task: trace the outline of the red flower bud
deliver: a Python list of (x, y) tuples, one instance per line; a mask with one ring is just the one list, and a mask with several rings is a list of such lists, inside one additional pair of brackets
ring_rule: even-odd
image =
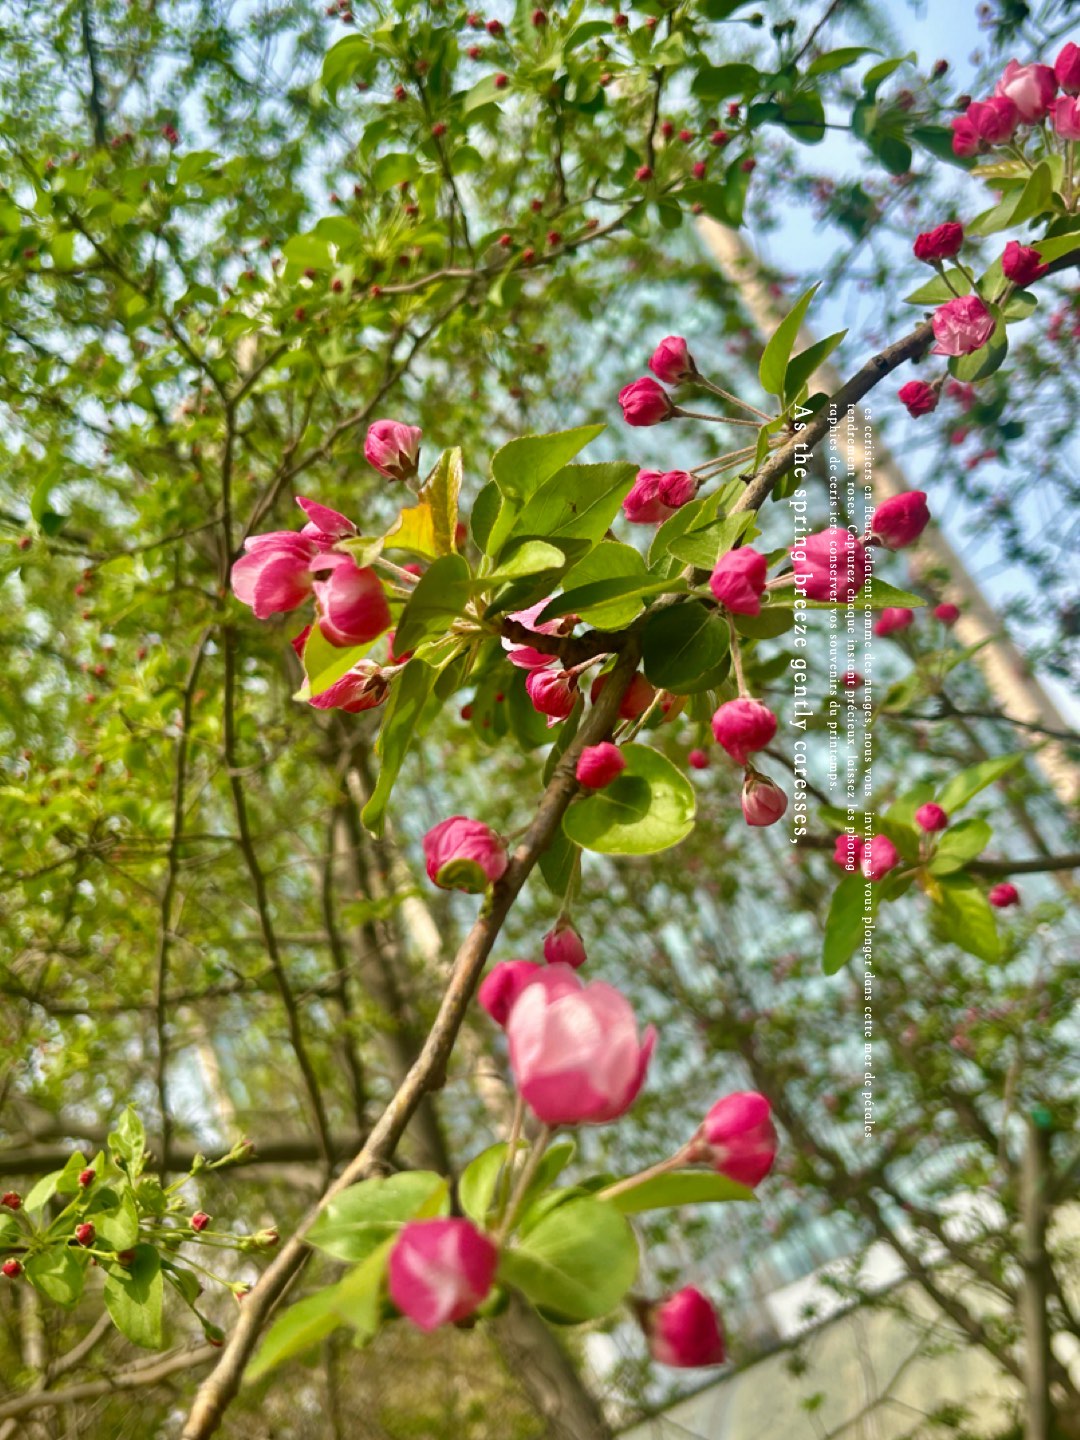
[(685, 1287), (662, 1302), (649, 1308), (642, 1318), (651, 1356), (659, 1363), (676, 1368), (696, 1368), (721, 1364), (726, 1358), (723, 1334), (717, 1314), (709, 1300), (694, 1287)]
[(920, 233), (914, 243), (913, 250), (917, 259), (928, 263), (954, 257), (963, 245), (964, 233), (962, 225), (957, 222), (946, 222), (927, 232)]
[(1002, 259), (1002, 267), (1005, 277), (1020, 288), (1024, 287), (1046, 274), (1050, 266), (1043, 264), (1040, 252), (1035, 248), (1022, 245), (1014, 240), (1010, 240), (1006, 245)]
[(191, 1228), (197, 1232), (201, 1233), (211, 1222), (211, 1216), (205, 1212), (199, 1210), (193, 1214), (190, 1220)]
[(580, 936), (570, 921), (564, 917), (559, 919), (554, 928), (545, 935), (543, 942), (543, 953), (547, 964), (564, 964), (576, 969), (586, 962), (587, 954)]
[(926, 833), (933, 833), (943, 830), (948, 826), (949, 818), (944, 809), (939, 805), (933, 802), (927, 802), (918, 808), (914, 814), (915, 823)]
[(880, 615), (873, 628), (874, 634), (883, 637), (909, 628), (914, 622), (915, 617), (914, 611), (906, 607), (889, 606), (882, 609)]
[(0, 1205), (13, 1211), (17, 1211), (22, 1206), (22, 1200), (19, 1192), (9, 1191), (0, 1196)]
[(0, 1270), (6, 1278), (13, 1280), (17, 1278), (22, 1274), (23, 1268), (20, 1262), (13, 1258), (9, 1258), (0, 1265)]
[(950, 626), (956, 623), (961, 613), (958, 606), (949, 602), (943, 602), (935, 607), (933, 613), (935, 618), (941, 623)]
[(78, 1184), (82, 1187), (87, 1187), (92, 1184), (95, 1178), (95, 1170), (92, 1168), (86, 1168), (79, 1173), (78, 1180)]
[(723, 703), (712, 716), (712, 728), (715, 739), (739, 765), (746, 766), (751, 753), (764, 749), (773, 740), (777, 727), (777, 717), (763, 702), (746, 696)]
[(874, 512), (870, 530), (870, 540), (892, 550), (903, 548), (912, 543), (920, 536), (930, 519), (925, 492), (917, 490), (891, 496), (880, 504)]
[(937, 407), (939, 395), (934, 386), (922, 381), (914, 380), (906, 383), (897, 393), (898, 398), (905, 406), (912, 417), (918, 417), (930, 413)]
[(987, 897), (990, 904), (996, 908), (1007, 908), (1020, 903), (1020, 896), (1016, 887), (1009, 882), (1003, 882), (993, 886), (990, 890)]
[(699, 748), (695, 748), (689, 752), (688, 759), (689, 766), (694, 769), (703, 770), (709, 767), (710, 762), (707, 752)]
[(74, 1237), (79, 1246), (88, 1247), (92, 1245), (96, 1237), (96, 1231), (94, 1225), (88, 1222), (84, 1222), (76, 1226), (74, 1232)]
[(653, 172), (650, 166), (643, 164), (636, 169), (635, 174), (635, 179), (640, 183), (645, 183), (649, 181), (653, 178)]
[(604, 788), (626, 768), (626, 761), (619, 747), (609, 742), (603, 742), (597, 745), (588, 747), (583, 750), (577, 762), (576, 777), (579, 783), (591, 789)]

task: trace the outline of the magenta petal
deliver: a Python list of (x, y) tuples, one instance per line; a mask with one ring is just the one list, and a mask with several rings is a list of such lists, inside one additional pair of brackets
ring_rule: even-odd
[(287, 612), (304, 603), (311, 591), (312, 578), (305, 559), (292, 555), (284, 555), (262, 562), (255, 578), (252, 593), (252, 608), (257, 618), (264, 619), (275, 613)]
[(298, 497), (296, 502), (318, 532), (334, 539), (344, 539), (356, 533), (356, 526), (341, 513), (306, 498)]

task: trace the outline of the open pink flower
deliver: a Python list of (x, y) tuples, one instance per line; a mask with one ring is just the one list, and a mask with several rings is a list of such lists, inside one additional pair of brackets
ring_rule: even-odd
[(800, 544), (789, 548), (794, 567), (796, 585), (809, 599), (847, 603), (863, 588), (870, 570), (870, 560), (861, 541), (844, 528), (835, 526), (810, 535)]
[(968, 107), (964, 118), (981, 144), (989, 146), (1006, 144), (1012, 139), (1021, 119), (1018, 109), (1009, 97), (997, 96), (984, 101), (973, 101)]
[(656, 1362), (676, 1368), (696, 1368), (722, 1364), (726, 1357), (723, 1334), (717, 1313), (708, 1299), (695, 1287), (685, 1287), (662, 1302), (650, 1307), (643, 1319), (650, 1353)]
[(353, 536), (357, 533), (355, 524), (339, 512), (306, 498), (298, 497), (296, 502), (307, 518), (307, 522), (299, 533), (319, 539), (328, 544)]
[(512, 1006), (525, 987), (533, 982), (543, 969), (537, 962), (519, 959), (500, 962), (495, 965), (480, 984), (477, 993), (478, 1002), (500, 1027), (504, 1027)]
[(522, 1098), (540, 1121), (548, 1126), (606, 1123), (627, 1111), (641, 1089), (656, 1037), (651, 1026), (640, 1040), (633, 1009), (622, 994), (600, 980), (584, 986), (571, 968), (560, 964), (548, 966), (516, 999), (506, 1025), (511, 1069)]
[(285, 531), (249, 537), (245, 542), (246, 553), (233, 563), (230, 580), (237, 600), (251, 607), (257, 619), (265, 619), (273, 614), (291, 611), (304, 603), (311, 593), (314, 579), (311, 563), (324, 550), (318, 541), (299, 532)]
[(502, 840), (484, 823), (462, 816), (454, 816), (438, 824), (425, 834), (423, 842), (427, 873), (432, 882), (444, 889), (459, 889), (469, 893), (480, 893), (501, 877), (507, 868), (508, 858)]
[(996, 322), (993, 315), (982, 300), (974, 294), (951, 300), (938, 308), (931, 319), (936, 342), (932, 353), (958, 356), (974, 352), (987, 343), (993, 334)]
[(708, 1112), (691, 1144), (689, 1157), (698, 1163), (707, 1163), (716, 1171), (739, 1184), (752, 1187), (764, 1179), (771, 1169), (778, 1149), (778, 1139), (768, 1099), (758, 1092), (735, 1092), (717, 1101)]
[(718, 560), (710, 577), (709, 586), (716, 600), (732, 613), (753, 616), (759, 615), (761, 608), (761, 597), (765, 590), (767, 574), (767, 559), (763, 554), (748, 545), (729, 551)]
[(388, 1265), (388, 1290), (394, 1305), (420, 1329), (431, 1332), (441, 1325), (458, 1321), (473, 1313), (491, 1291), (498, 1263), (498, 1252), (494, 1243), (465, 1218), (442, 1218), (410, 1221), (402, 1227), (390, 1253)]
[(342, 552), (329, 552), (318, 557), (314, 567), (318, 573), (313, 585), (318, 609), (318, 625), (325, 639), (335, 646), (343, 647), (369, 643), (390, 628), (392, 621), (384, 590), (376, 572), (369, 567), (358, 567), (352, 557)]
[(393, 420), (379, 420), (370, 425), (364, 444), (364, 456), (374, 468), (389, 479), (403, 481), (415, 475), (418, 469), (422, 430)]
[[(553, 598), (549, 596), (526, 610), (510, 613), (507, 618), (516, 622), (534, 633), (552, 636), (564, 633), (576, 623), (574, 617), (561, 617), (538, 624), (537, 618)], [(520, 644), (504, 637), (501, 643), (511, 664), (526, 670), (537, 669), (557, 663), (558, 656), (541, 651), (532, 646)]]
[(1010, 60), (995, 87), (994, 96), (1007, 98), (1015, 105), (1020, 119), (1026, 124), (1036, 124), (1045, 117), (1057, 92), (1058, 84), (1054, 69), (1047, 65), (1037, 64), (1020, 65), (1016, 60)]

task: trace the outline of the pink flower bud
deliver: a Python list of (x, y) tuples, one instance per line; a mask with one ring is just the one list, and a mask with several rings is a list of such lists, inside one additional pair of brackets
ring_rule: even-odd
[(932, 327), (937, 342), (931, 353), (958, 356), (974, 352), (987, 343), (995, 330), (994, 317), (982, 300), (975, 294), (956, 298), (939, 307), (932, 316)]
[[(547, 597), (527, 610), (511, 613), (507, 618), (514, 621), (537, 634), (556, 635), (576, 623), (574, 617), (561, 617), (538, 624), (536, 619), (548, 605), (552, 597)], [(555, 664), (558, 657), (539, 650), (532, 646), (518, 644), (511, 640), (503, 639), (502, 644), (508, 653), (507, 657), (514, 666), (524, 669), (534, 669)]]
[(1014, 104), (1020, 119), (1027, 124), (1037, 123), (1045, 117), (1057, 91), (1058, 83), (1054, 68), (1040, 64), (1021, 65), (1015, 60), (1010, 60), (996, 85), (994, 93), (996, 97), (1005, 97)]
[(767, 558), (749, 545), (729, 551), (718, 559), (709, 581), (710, 588), (716, 600), (732, 613), (753, 616), (759, 615), (761, 608), (761, 597), (765, 590), (767, 574)]
[(751, 753), (764, 749), (774, 737), (777, 727), (777, 718), (763, 702), (745, 696), (723, 703), (712, 716), (712, 728), (715, 739), (740, 766), (746, 766)]
[(779, 821), (785, 813), (788, 805), (788, 798), (784, 790), (767, 777), (753, 770), (748, 770), (744, 783), (741, 796), (742, 811), (747, 824), (752, 827), (767, 827)]
[(735, 1092), (717, 1101), (708, 1112), (691, 1144), (689, 1157), (698, 1163), (705, 1163), (736, 1183), (752, 1187), (761, 1182), (772, 1168), (778, 1147), (778, 1140), (768, 1100), (758, 1092)]
[(10, 1191), (0, 1196), (0, 1206), (13, 1211), (19, 1210), (22, 1204), (22, 1200), (21, 1196), (18, 1192)]
[(933, 611), (934, 616), (939, 622), (948, 626), (954, 625), (960, 617), (960, 608), (951, 602), (943, 602), (936, 606)]
[(796, 586), (810, 599), (848, 603), (863, 588), (869, 572), (870, 562), (862, 542), (841, 527), (832, 527), (810, 535), (800, 544), (790, 548), (794, 569)]
[(190, 1225), (193, 1230), (200, 1233), (211, 1223), (211, 1216), (207, 1213), (200, 1210), (196, 1212), (191, 1216)]
[(536, 962), (519, 959), (501, 962), (495, 965), (481, 983), (477, 992), (477, 999), (481, 1006), (500, 1027), (505, 1026), (510, 1010), (523, 989), (537, 977), (542, 967)]
[(548, 964), (565, 964), (575, 970), (585, 963), (587, 954), (580, 936), (568, 919), (560, 918), (552, 930), (545, 935), (543, 942), (543, 954)]
[(703, 770), (709, 767), (710, 762), (707, 752), (699, 748), (695, 748), (689, 752), (688, 759), (689, 766), (694, 769)]
[(681, 508), (696, 496), (699, 481), (687, 471), (674, 470), (661, 474), (658, 484), (658, 497), (661, 503), (673, 512)]
[(95, 1179), (96, 1171), (92, 1168), (86, 1168), (79, 1173), (78, 1180), (79, 1187), (85, 1188), (91, 1185)]
[(315, 709), (339, 709), (348, 713), (359, 713), (376, 707), (385, 701), (390, 686), (379, 665), (371, 661), (361, 660), (347, 674), (316, 696), (310, 698), (308, 702)]
[(706, 161), (700, 160), (693, 163), (692, 168), (691, 166), (693, 178), (700, 180), (705, 178), (707, 171), (707, 166)]
[(1009, 97), (992, 97), (984, 102), (973, 102), (967, 107), (965, 118), (980, 143), (991, 146), (1005, 144), (1011, 140), (1020, 122), (1019, 110)]
[(657, 379), (669, 385), (677, 385), (691, 379), (698, 373), (695, 363), (684, 338), (677, 336), (669, 336), (660, 342), (649, 361), (649, 367)]
[(637, 427), (650, 426), (670, 420), (675, 412), (675, 407), (667, 393), (657, 381), (646, 377), (630, 383), (619, 392), (618, 399), (626, 424)]
[(461, 816), (454, 816), (440, 823), (427, 832), (423, 840), (428, 878), (441, 889), (461, 889), (467, 893), (481, 893), (500, 878), (507, 868), (508, 858), (501, 839), (484, 823)]
[(445, 1218), (408, 1221), (400, 1231), (389, 1256), (388, 1285), (390, 1297), (398, 1310), (422, 1330), (430, 1332), (444, 1324), (457, 1322), (472, 1314), (487, 1296), (493, 1284), (498, 1262), (498, 1248), (466, 1218)]
[(334, 646), (345, 647), (369, 643), (390, 628), (392, 620), (384, 590), (376, 572), (370, 567), (359, 568), (350, 556), (341, 552), (328, 552), (312, 562), (318, 574), (312, 585), (317, 603), (319, 629), (326, 640)]
[(939, 399), (938, 391), (931, 385), (922, 381), (914, 380), (906, 383), (897, 393), (898, 398), (907, 409), (910, 415), (916, 418), (932, 412), (937, 406)]
[(370, 426), (365, 440), (364, 449), (365, 458), (381, 474), (392, 480), (405, 481), (417, 473), (422, 435), (421, 429), (391, 420), (378, 420)]
[(862, 837), (844, 832), (837, 835), (833, 855), (834, 862), (843, 869), (852, 873), (859, 866), (864, 848), (865, 843)]
[(634, 524), (654, 524), (662, 522), (675, 512), (660, 499), (660, 483), (663, 478), (661, 472), (641, 470), (623, 502), (623, 511), (628, 521)]
[(1053, 127), (1058, 136), (1065, 140), (1074, 141), (1080, 139), (1080, 99), (1062, 96), (1056, 100), (1053, 107)]
[[(619, 711), (619, 719), (635, 719), (648, 709), (656, 695), (654, 688), (639, 671), (634, 676), (623, 697)], [(590, 690), (590, 701), (596, 703), (609, 678), (608, 674), (602, 674), (595, 679)]]
[(573, 710), (578, 694), (577, 679), (563, 671), (536, 668), (529, 671), (525, 681), (525, 688), (535, 709), (549, 718), (549, 724), (556, 723), (567, 718)]
[(94, 1225), (88, 1222), (84, 1222), (76, 1226), (74, 1232), (74, 1237), (78, 1245), (85, 1247), (92, 1246), (96, 1237), (96, 1231)]
[(576, 777), (579, 783), (591, 789), (600, 789), (605, 787), (626, 768), (626, 760), (618, 746), (610, 742), (603, 742), (598, 745), (587, 747), (583, 750), (577, 762)]
[(1002, 267), (1005, 277), (1019, 287), (1024, 287), (1043, 276), (1049, 268), (1048, 264), (1043, 264), (1040, 252), (1035, 248), (1022, 245), (1014, 239), (1006, 244), (1002, 259)]
[(933, 833), (943, 830), (948, 826), (949, 818), (944, 809), (939, 805), (933, 802), (926, 802), (915, 811), (914, 818), (917, 825), (926, 833)]
[(644, 1325), (650, 1353), (656, 1362), (676, 1368), (694, 1368), (722, 1364), (726, 1358), (724, 1340), (718, 1316), (710, 1301), (694, 1287), (686, 1287), (662, 1302), (649, 1308), (644, 1317)]
[(511, 1069), (522, 1098), (541, 1122), (547, 1125), (601, 1124), (616, 1118), (628, 1109), (641, 1089), (656, 1037), (651, 1026), (640, 1041), (633, 1009), (621, 993), (601, 981), (584, 986), (573, 970), (561, 964), (548, 966), (516, 999), (506, 1024)]
[(978, 153), (981, 147), (981, 139), (973, 124), (966, 116), (953, 116), (950, 123), (953, 131), (952, 144), (953, 153), (960, 158), (966, 158)]
[(930, 516), (925, 492), (915, 490), (892, 496), (881, 503), (874, 511), (871, 527), (871, 540), (891, 550), (902, 548), (914, 542), (921, 534), (929, 522)]
[(846, 689), (853, 690), (861, 687), (864, 683), (864, 678), (861, 673), (854, 671), (847, 671), (841, 677), (841, 683)]
[(927, 232), (920, 233), (915, 240), (913, 248), (916, 259), (930, 263), (950, 258), (956, 255), (963, 244), (964, 234), (962, 225), (956, 222), (946, 222)]
[(1054, 69), (1055, 78), (1059, 87), (1069, 95), (1075, 96), (1080, 93), (1080, 46), (1070, 41), (1064, 45), (1055, 62)]
[(861, 858), (861, 867), (863, 875), (872, 882), (880, 880), (900, 862), (900, 854), (893, 842), (886, 835), (875, 835), (864, 847)]
[(23, 1268), (20, 1262), (13, 1258), (9, 1258), (0, 1265), (0, 1272), (7, 1278), (12, 1280), (16, 1279), (22, 1274)]
[(1016, 887), (1011, 882), (1002, 882), (991, 887), (987, 897), (990, 904), (996, 908), (1007, 908), (1020, 903), (1020, 896)]
[(913, 624), (915, 618), (914, 611), (906, 607), (884, 607), (874, 625), (874, 634), (883, 637), (905, 630)]

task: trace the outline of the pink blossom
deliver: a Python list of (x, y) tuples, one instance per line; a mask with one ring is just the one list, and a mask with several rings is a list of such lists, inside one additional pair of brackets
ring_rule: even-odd
[(427, 873), (432, 882), (444, 889), (459, 889), (469, 893), (480, 893), (501, 877), (507, 868), (508, 858), (502, 840), (483, 822), (456, 815), (440, 823), (426, 833), (423, 842)]
[(389, 687), (379, 665), (374, 662), (362, 660), (345, 675), (319, 694), (309, 699), (309, 704), (315, 709), (338, 709), (351, 713), (358, 713), (376, 707), (385, 700)]
[(1053, 107), (1053, 127), (1058, 136), (1069, 141), (1080, 140), (1080, 99), (1062, 96), (1056, 100)]
[(726, 1357), (723, 1334), (717, 1313), (708, 1299), (694, 1287), (685, 1287), (662, 1302), (649, 1308), (644, 1317), (644, 1324), (651, 1357), (659, 1363), (676, 1368), (695, 1368), (722, 1364)]
[(310, 595), (314, 581), (311, 563), (323, 550), (319, 542), (298, 532), (271, 532), (245, 540), (246, 553), (233, 564), (230, 578), (233, 591), (239, 601), (251, 607), (257, 619), (265, 619), (275, 613), (291, 611), (303, 603)]
[(1007, 98), (1013, 102), (1022, 121), (1028, 124), (1037, 123), (1045, 117), (1057, 91), (1058, 83), (1054, 69), (1046, 65), (1038, 64), (1021, 65), (1015, 60), (1010, 60), (995, 87), (994, 96)]
[(735, 1092), (717, 1101), (710, 1109), (690, 1145), (690, 1158), (699, 1163), (708, 1163), (714, 1170), (739, 1184), (753, 1187), (762, 1181), (772, 1168), (778, 1147), (778, 1140), (769, 1102), (764, 1095), (756, 1092)]
[(1055, 78), (1059, 87), (1069, 95), (1074, 96), (1080, 94), (1080, 46), (1070, 41), (1064, 45), (1055, 62), (1054, 69)]
[(767, 574), (767, 558), (749, 545), (729, 551), (719, 558), (710, 577), (709, 586), (716, 600), (732, 613), (753, 616), (759, 615), (761, 608), (761, 597), (765, 590)]
[(935, 607), (933, 612), (934, 616), (939, 622), (948, 626), (954, 625), (960, 617), (960, 608), (951, 602), (942, 602)]
[(993, 334), (996, 322), (992, 313), (977, 295), (969, 295), (954, 299), (937, 308), (932, 318), (933, 331), (937, 342), (931, 353), (958, 356), (974, 352), (987, 343)]
[(952, 144), (953, 153), (960, 158), (966, 158), (978, 153), (981, 147), (980, 136), (969, 119), (965, 116), (954, 116), (950, 123), (953, 131)]
[(703, 770), (709, 767), (709, 757), (706, 751), (697, 748), (690, 751), (688, 757), (688, 763), (691, 768)]
[(795, 571), (795, 583), (809, 599), (847, 603), (863, 588), (870, 570), (870, 560), (860, 540), (841, 527), (832, 527), (810, 535), (801, 544), (789, 548)]
[(370, 426), (365, 440), (364, 449), (365, 458), (381, 474), (392, 480), (404, 481), (415, 475), (418, 469), (422, 430), (393, 420), (378, 420)]
[(497, 963), (482, 981), (477, 992), (477, 998), (480, 1005), (500, 1027), (505, 1027), (510, 1010), (523, 989), (535, 980), (543, 968), (536, 962), (520, 959), (516, 959)]
[(573, 710), (578, 694), (578, 688), (576, 678), (561, 670), (535, 668), (529, 671), (525, 681), (525, 688), (534, 707), (538, 712), (548, 717), (549, 724), (556, 723), (567, 718)]
[(1006, 97), (993, 97), (983, 102), (972, 102), (967, 109), (965, 118), (980, 142), (989, 146), (1005, 144), (1011, 140), (1020, 122), (1019, 112), (1013, 101)]
[(670, 420), (675, 412), (675, 407), (667, 393), (656, 380), (646, 377), (630, 383), (619, 392), (618, 399), (626, 424), (637, 427), (650, 426)]
[(949, 818), (945, 810), (939, 805), (933, 802), (927, 802), (919, 807), (914, 814), (915, 823), (925, 832), (929, 834), (944, 830), (948, 826)]
[(576, 777), (579, 783), (590, 789), (600, 789), (605, 787), (626, 768), (626, 760), (618, 746), (610, 742), (602, 742), (597, 745), (584, 748), (578, 760), (576, 768)]
[(911, 608), (890, 606), (882, 609), (879, 617), (874, 625), (874, 634), (883, 637), (906, 629), (913, 623), (915, 618), (914, 612)]
[[(557, 635), (568, 627), (572, 629), (575, 622), (574, 617), (561, 617), (538, 624), (536, 619), (550, 603), (553, 597), (549, 596), (526, 610), (510, 613), (507, 618), (538, 634)], [(521, 645), (512, 640), (504, 638), (501, 643), (508, 653), (507, 657), (514, 666), (524, 669), (536, 669), (556, 663), (559, 657), (539, 650), (532, 646)]]
[(698, 371), (684, 338), (671, 335), (660, 342), (649, 361), (649, 368), (658, 379), (668, 385), (677, 385), (694, 377)]
[(741, 697), (722, 704), (712, 716), (712, 728), (715, 739), (739, 765), (746, 766), (751, 753), (764, 749), (774, 737), (777, 729), (777, 717), (762, 701), (746, 697)]
[[(622, 698), (618, 716), (623, 719), (635, 719), (648, 709), (656, 695), (655, 689), (639, 671), (634, 676)], [(590, 689), (590, 701), (595, 704), (608, 681), (609, 675), (605, 673), (596, 677)]]
[(390, 628), (392, 621), (384, 590), (376, 572), (369, 567), (359, 568), (349, 554), (330, 552), (319, 557), (313, 564), (318, 573), (313, 585), (317, 605), (319, 630), (330, 644), (341, 647), (365, 644), (373, 640)]
[(1007, 908), (1021, 903), (1018, 889), (1011, 882), (1002, 882), (992, 886), (988, 894), (989, 903), (996, 908)]
[(541, 1122), (548, 1126), (606, 1123), (627, 1111), (641, 1089), (656, 1037), (651, 1026), (640, 1041), (633, 1009), (622, 994), (600, 980), (584, 986), (570, 967), (550, 964), (516, 999), (506, 1025), (511, 1069), (522, 1098)]
[(296, 503), (304, 511), (308, 522), (299, 533), (319, 539), (328, 544), (353, 536), (357, 533), (355, 524), (340, 513), (309, 499), (298, 497)]
[(837, 835), (832, 858), (837, 865), (849, 872), (853, 872), (860, 863), (865, 843), (862, 837), (845, 832)]
[(752, 827), (767, 827), (779, 821), (785, 813), (788, 805), (788, 798), (784, 790), (769, 778), (753, 770), (748, 770), (741, 794), (741, 806), (746, 823)]
[(675, 470), (662, 473), (660, 477), (657, 491), (660, 502), (673, 512), (681, 508), (695, 497), (698, 487), (698, 481), (688, 471)]
[(964, 238), (963, 226), (957, 222), (944, 222), (928, 232), (920, 233), (915, 240), (913, 248), (916, 259), (930, 263), (955, 256), (961, 248)]
[(570, 921), (562, 916), (550, 932), (546, 934), (543, 941), (543, 955), (548, 964), (565, 964), (576, 970), (586, 961), (587, 955), (582, 939)]
[(880, 880), (900, 862), (900, 854), (893, 842), (886, 835), (875, 835), (864, 847), (861, 858), (861, 867), (863, 875), (872, 882)]
[(458, 1322), (474, 1312), (490, 1292), (499, 1261), (496, 1245), (468, 1220), (460, 1217), (408, 1221), (401, 1229), (388, 1258), (388, 1285), (390, 1297), (398, 1310), (422, 1330), (431, 1332), (443, 1324)]
[(675, 508), (664, 504), (660, 497), (660, 482), (664, 478), (661, 472), (641, 469), (623, 502), (622, 509), (628, 521), (634, 524), (658, 524), (675, 512)]
[(938, 406), (939, 394), (935, 387), (923, 381), (913, 380), (906, 383), (897, 393), (898, 398), (905, 406), (912, 417), (916, 418), (932, 412)]
[(1006, 243), (1002, 259), (1002, 269), (1006, 278), (1019, 287), (1024, 287), (1043, 276), (1049, 268), (1047, 264), (1043, 264), (1040, 252), (1035, 248), (1022, 245), (1014, 239)]
[(882, 502), (874, 511), (871, 526), (871, 540), (891, 550), (897, 550), (913, 543), (922, 533), (931, 518), (925, 492), (915, 490), (894, 495)]

